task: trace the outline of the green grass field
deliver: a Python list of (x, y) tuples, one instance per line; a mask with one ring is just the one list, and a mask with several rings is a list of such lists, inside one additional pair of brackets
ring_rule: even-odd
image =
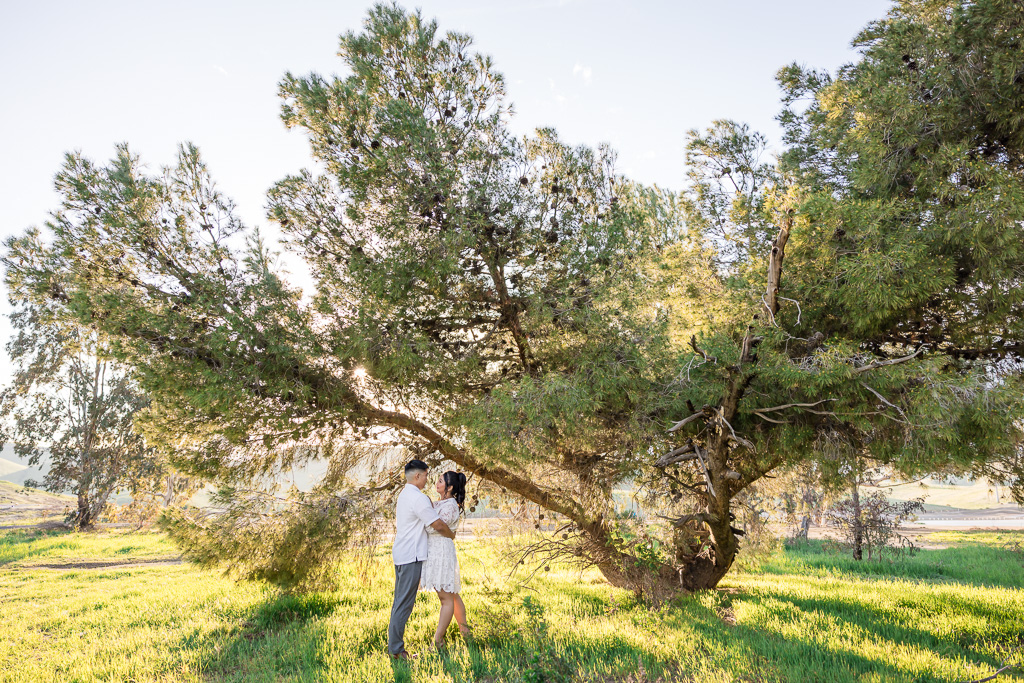
[(752, 569), (730, 575), (720, 589), (652, 609), (604, 583), (598, 574), (555, 567), (523, 585), (509, 580), (491, 541), (460, 542), (465, 598), (476, 633), (475, 643), (465, 644), (452, 627), (447, 653), (426, 652), (436, 616), (436, 598), (421, 593), (408, 628), (407, 643), (422, 655), (414, 665), (393, 664), (384, 653), (392, 576), (385, 548), (369, 563), (343, 565), (339, 591), (300, 598), (282, 596), (263, 586), (230, 581), (216, 573), (174, 563), (175, 550), (161, 534), (149, 533), (74, 534), (65, 532), (13, 531), (0, 537), (0, 681), (656, 681), (964, 681), (986, 677), (1005, 662), (1018, 667), (1003, 673), (997, 681), (1024, 681), (1024, 558), (1022, 533), (943, 533), (934, 538), (950, 546), (895, 563), (858, 563), (824, 552), (819, 543), (777, 552)]

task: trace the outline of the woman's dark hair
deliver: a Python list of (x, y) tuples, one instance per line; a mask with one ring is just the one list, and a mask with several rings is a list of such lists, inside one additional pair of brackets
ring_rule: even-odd
[(452, 471), (448, 471), (443, 474), (444, 483), (446, 488), (451, 488), (452, 496), (459, 506), (460, 510), (464, 510), (464, 502), (466, 494), (465, 489), (467, 478), (463, 473)]

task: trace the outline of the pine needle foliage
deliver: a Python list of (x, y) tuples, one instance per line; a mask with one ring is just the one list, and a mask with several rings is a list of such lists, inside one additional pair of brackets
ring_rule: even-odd
[[(106, 167), (71, 153), (56, 180), (63, 202), (47, 226), (54, 239), (33, 249), (40, 266), (21, 268), (12, 242), (8, 285), (25, 298), (57, 302), (64, 314), (99, 333), (134, 368), (153, 402), (142, 421), (147, 437), (183, 469), (221, 483), (223, 512), (213, 520), (175, 513), (164, 522), (190, 555), (205, 563), (226, 562), (238, 573), (293, 587), (317, 584), (338, 547), (361, 543), (360, 527), (386, 503), (398, 483), (390, 470), (366, 479), (383, 450), (398, 447), (438, 465), (444, 460), (475, 475), (492, 496), (528, 502), (572, 519), (582, 548), (602, 548), (610, 541), (614, 486), (628, 479), (660, 435), (659, 408), (667, 399), (660, 376), (673, 370), (666, 341), (667, 315), (652, 297), (650, 261), (672, 230), (675, 213), (663, 211), (665, 194), (616, 176), (612, 151), (565, 145), (548, 129), (522, 139), (511, 134), (502, 77), (464, 34), (441, 33), (435, 24), (391, 4), (372, 8), (361, 32), (342, 35), (339, 51), (349, 75), (335, 78), (285, 76), (281, 84), (283, 121), (306, 132), (322, 173), (301, 170), (270, 189), (268, 217), (282, 226), (287, 248), (307, 261), (317, 286), (308, 304), (278, 275), (258, 232), (243, 227), (192, 145), (182, 145), (177, 165), (152, 175), (124, 145)], [(295, 496), (271, 499), (259, 486), (277, 472), (315, 457), (329, 459), (333, 473), (316, 490), (315, 514)], [(323, 553), (302, 545), (306, 539), (323, 538)]]
[[(676, 525), (705, 525), (710, 535), (712, 575), (727, 570), (738, 547), (728, 521), (732, 500), (773, 469), (810, 463), (837, 476), (850, 476), (863, 459), (902, 473), (957, 472), (1009, 482), (1021, 499), (1022, 354), (1024, 183), (1024, 53), (1020, 49), (1024, 12), (1018, 2), (986, 2), (898, 2), (886, 18), (868, 25), (855, 42), (863, 57), (832, 75), (791, 66), (781, 70), (787, 148), (778, 169), (769, 175), (750, 162), (763, 142), (738, 123), (719, 122), (706, 132), (691, 134), (691, 189), (686, 201), (688, 254), (707, 252), (704, 278), (732, 302), (717, 321), (697, 327), (678, 389), (691, 401), (675, 426), (680, 441), (659, 464), (686, 467), (678, 485), (697, 494), (698, 511), (676, 516)], [(675, 288), (681, 304), (694, 307), (702, 292)]]

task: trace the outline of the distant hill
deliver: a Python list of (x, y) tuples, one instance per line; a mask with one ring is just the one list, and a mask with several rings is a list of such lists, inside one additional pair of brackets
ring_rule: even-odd
[[(0, 480), (22, 485), (28, 480), (41, 481), (49, 467), (48, 453), (44, 453), (39, 463), (34, 466), (29, 466), (26, 458), (20, 458), (16, 455), (12, 446), (8, 445), (0, 453)], [(324, 460), (314, 460), (301, 467), (294, 467), (278, 474), (273, 481), (284, 487), (293, 485), (304, 491), (309, 491), (326, 473), (329, 464)], [(208, 505), (211, 491), (209, 486), (201, 490), (189, 501), (191, 505), (203, 506)], [(401, 454), (389, 452), (391, 449), (381, 449), (380, 459), (394, 465)], [(131, 498), (126, 492), (122, 491), (112, 496), (111, 502), (123, 505), (131, 502)], [(363, 473), (361, 469), (353, 473), (358, 479)]]
[(66, 505), (75, 502), (75, 497), (64, 494), (54, 494), (44, 491), (0, 481), (0, 505), (16, 504), (20, 505), (31, 504), (58, 507), (62, 508)]
[(14, 474), (27, 468), (24, 466), (6, 459), (0, 458), (0, 479), (4, 479), (6, 477)]
[(0, 453), (0, 481), (6, 481), (21, 485), (28, 480), (41, 481), (49, 467), (48, 453), (44, 453), (40, 462), (33, 466), (28, 465), (27, 459), (20, 458), (16, 455), (12, 446), (6, 445)]
[(52, 494), (41, 490), (24, 487), (5, 481), (0, 481), (0, 526), (15, 525), (26, 522), (37, 523), (41, 521), (58, 522), (63, 518), (65, 510), (76, 505), (76, 500), (72, 496)]
[(922, 481), (886, 489), (889, 499), (904, 501), (924, 496), (926, 511), (936, 511), (952, 509), (966, 509), (975, 510), (1004, 507), (1017, 507), (1007, 487), (996, 484), (984, 479), (973, 481), (961, 479), (944, 480), (928, 478)]

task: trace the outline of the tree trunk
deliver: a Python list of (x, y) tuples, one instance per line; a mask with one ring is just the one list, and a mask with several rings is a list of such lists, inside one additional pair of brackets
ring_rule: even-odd
[(855, 477), (852, 493), (853, 513), (852, 527), (853, 537), (853, 556), (855, 560), (863, 560), (863, 520), (859, 492), (859, 475)]
[[(728, 368), (728, 382), (723, 400), (708, 417), (708, 437), (703, 448), (693, 444), (693, 452), (704, 476), (706, 512), (697, 516), (707, 528), (708, 538), (695, 552), (683, 542), (676, 545), (676, 563), (655, 568), (639, 564), (636, 559), (611, 551), (607, 561), (597, 563), (603, 574), (612, 584), (650, 595), (657, 599), (672, 593), (687, 593), (714, 588), (730, 569), (739, 551), (739, 542), (732, 527), (731, 500), (741, 488), (743, 475), (730, 467), (731, 441), (745, 448), (754, 448), (749, 442), (738, 437), (731, 426), (748, 387), (756, 375), (754, 350), (759, 341), (751, 324), (744, 335), (737, 364)], [(767, 286), (763, 301), (773, 325), (780, 309), (779, 295), (785, 249), (793, 224), (793, 210), (789, 207), (784, 211), (770, 257)], [(610, 537), (592, 534), (595, 542), (611, 548)], [(698, 346), (695, 335), (690, 342), (695, 353), (708, 357)], [(675, 425), (681, 428), (688, 420)]]
[(704, 543), (696, 550), (681, 540), (676, 545), (676, 562), (654, 565), (646, 564), (634, 557), (614, 550), (606, 530), (602, 527), (587, 530), (589, 538), (602, 549), (605, 559), (597, 563), (597, 567), (608, 582), (617, 587), (626, 589), (658, 602), (677, 596), (715, 588), (731, 567), (738, 551), (738, 543), (725, 515), (725, 525), (709, 522), (711, 545)]
[(87, 529), (93, 527), (94, 519), (92, 512), (92, 508), (87, 493), (80, 492), (77, 497), (77, 511), (74, 523), (75, 527), (79, 529)]

